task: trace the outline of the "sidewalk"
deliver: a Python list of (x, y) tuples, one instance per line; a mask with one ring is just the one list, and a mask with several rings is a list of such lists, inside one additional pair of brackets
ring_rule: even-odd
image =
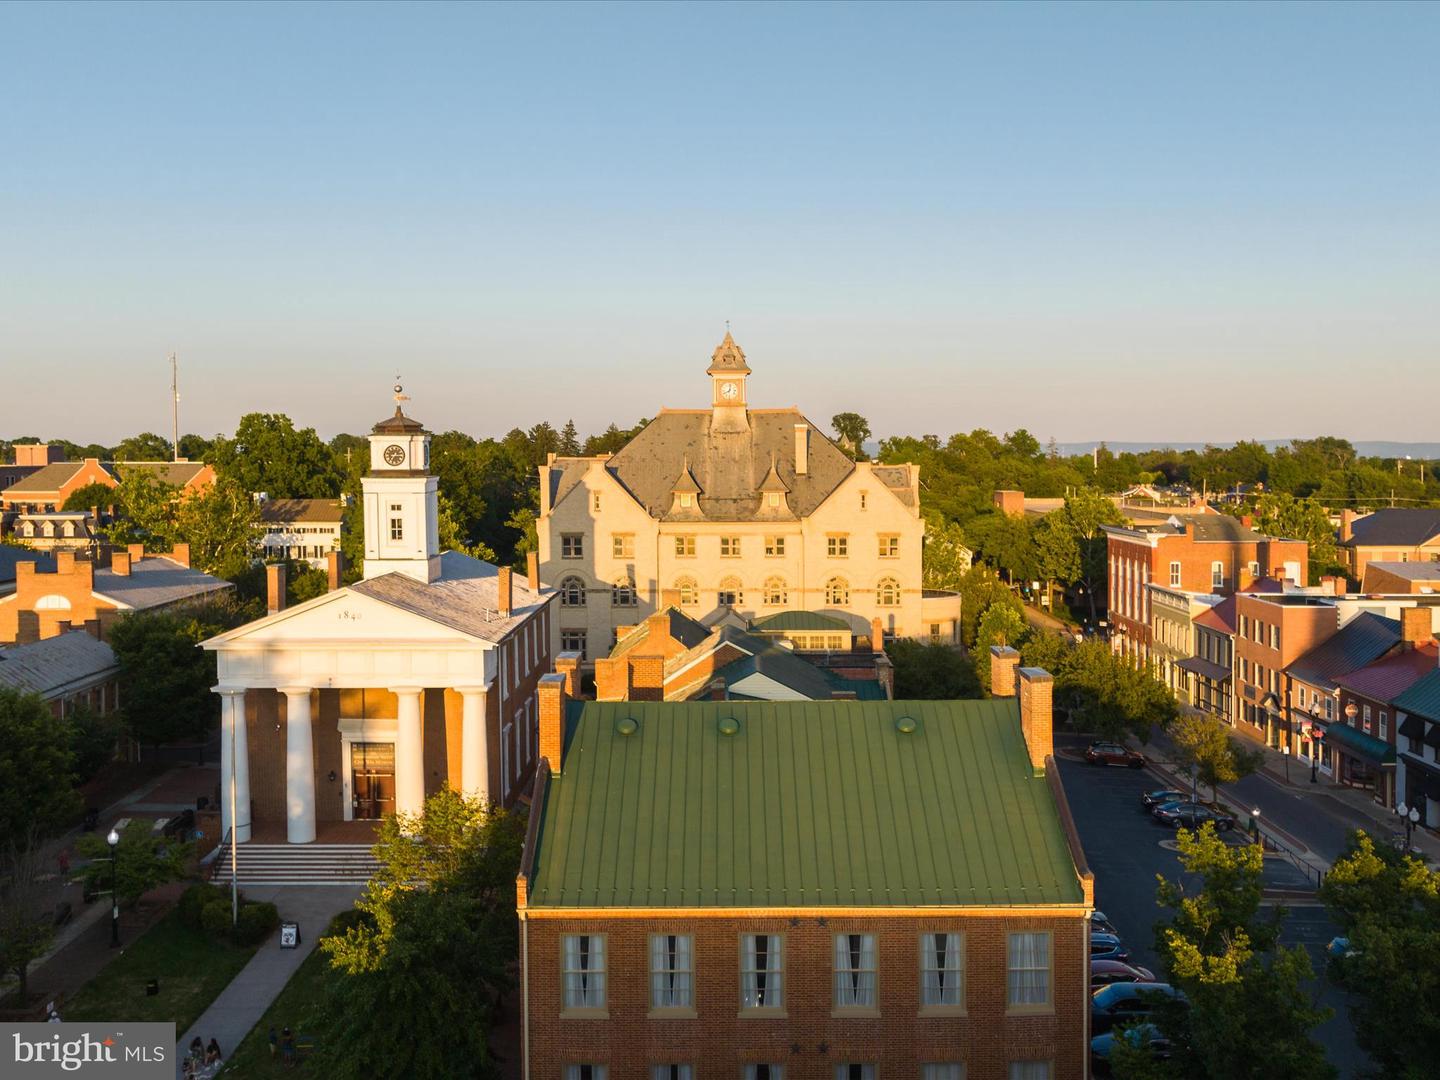
[(283, 921), (299, 924), (300, 945), (293, 949), (280, 949), (278, 931), (262, 944), (256, 954), (177, 1043), (176, 1075), (180, 1076), (184, 1052), (193, 1038), (198, 1037), (205, 1043), (216, 1038), (225, 1059), (234, 1052), (315, 947), (317, 941), (333, 917), (351, 906), (360, 893), (360, 887), (259, 886), (245, 889), (246, 899), (275, 902)]

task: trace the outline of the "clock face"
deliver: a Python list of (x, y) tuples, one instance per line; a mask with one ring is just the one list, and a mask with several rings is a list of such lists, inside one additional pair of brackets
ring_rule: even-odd
[(727, 382), (722, 384), (720, 390), (722, 398), (728, 400), (732, 400), (738, 396), (738, 385), (733, 382)]
[(393, 444), (385, 448), (383, 454), (383, 458), (386, 463), (392, 466), (398, 466), (404, 462), (406, 456), (404, 448), (397, 444)]

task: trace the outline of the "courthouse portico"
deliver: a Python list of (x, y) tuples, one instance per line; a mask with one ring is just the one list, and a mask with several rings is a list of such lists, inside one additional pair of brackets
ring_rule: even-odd
[(255, 821), (283, 821), (289, 843), (313, 842), (319, 823), (380, 818), (391, 812), (418, 813), (426, 796), (446, 785), (480, 798), (509, 804), (528, 782), (535, 759), (534, 683), (550, 666), (548, 610), (554, 591), (541, 588), (534, 560), (526, 577), (456, 552), (439, 553), (436, 480), (429, 473), (429, 434), (398, 410), (372, 432), (371, 472), (363, 479), (366, 552), (363, 580), (208, 640), (203, 647), (216, 653), (222, 716), (222, 826), (230, 831), (233, 787), (235, 841), (248, 842)]

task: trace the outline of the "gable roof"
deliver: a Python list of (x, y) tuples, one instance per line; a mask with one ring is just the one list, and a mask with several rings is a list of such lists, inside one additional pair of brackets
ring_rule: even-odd
[[(877, 681), (845, 678), (826, 671), (785, 647), (771, 644), (717, 669), (716, 674), (724, 677), (733, 697), (762, 700), (832, 700), (836, 691), (853, 691), (857, 700), (885, 700), (885, 692)], [(750, 694), (742, 686), (754, 674), (777, 685), (779, 692), (766, 695)]]
[(337, 522), (343, 519), (345, 508), (344, 503), (337, 499), (312, 499), (294, 498), (290, 499), (269, 499), (260, 505), (259, 520), (266, 524), (287, 524), (301, 522)]
[(163, 555), (147, 555), (141, 559), (133, 561), (128, 575), (122, 575), (107, 567), (95, 569), (93, 579), (93, 591), (130, 610), (143, 610), (205, 595), (231, 590), (234, 586), (227, 581), (181, 564)]
[(1395, 698), (1392, 704), (1398, 709), (1417, 714), (1435, 721), (1440, 721), (1440, 668), (1432, 670)]
[(134, 461), (121, 461), (105, 466), (107, 470), (123, 479), (125, 472), (132, 470), (148, 472), (160, 483), (177, 487), (184, 487), (193, 481), (209, 467), (206, 463), (183, 460), (150, 462)]
[[(673, 640), (677, 641), (687, 650), (704, 642), (712, 633), (711, 629), (677, 608), (671, 606), (655, 614), (666, 617), (666, 631)], [(609, 655), (613, 658), (626, 654), (648, 641), (650, 628), (649, 619), (656, 616), (651, 616), (635, 626), (619, 640)]]
[(0, 649), (0, 684), (45, 697), (61, 694), (69, 689), (118, 672), (118, 663), (110, 646), (81, 630), (74, 630), (34, 642)]
[(1440, 509), (1410, 508), (1385, 508), (1353, 521), (1351, 539), (1340, 542), (1342, 547), (1381, 546), (1414, 547), (1422, 545), (1440, 535)]
[[(573, 702), (567, 711), (564, 771), (549, 778), (542, 797), (528, 888), (528, 906), (559, 908), (721, 908), (1080, 904), (1084, 899), (1055, 801), (1045, 777), (1034, 776), (1022, 738), (1016, 699), (954, 701), (753, 703), (749, 702)], [(738, 721), (738, 734), (722, 736), (717, 725), (722, 717)], [(628, 716), (639, 723), (633, 734), (618, 733), (615, 722)], [(908, 716), (917, 720), (916, 731), (901, 733), (895, 721)]]
[(1375, 662), (1335, 678), (1336, 685), (1362, 696), (1384, 702), (1394, 699), (1436, 668), (1440, 655), (1440, 645), (1433, 641), (1411, 649), (1406, 649), (1380, 659)]
[(526, 579), (520, 575), (512, 575), (512, 608), (509, 617), (502, 617), (498, 610), (498, 566), (454, 551), (446, 551), (440, 556), (441, 576), (435, 581), (427, 584), (400, 572), (393, 572), (352, 584), (348, 589), (482, 640), (498, 642), (527, 620), (532, 613), (555, 595), (555, 590), (542, 586), (538, 593), (530, 590)]
[[(1392, 561), (1370, 560), (1365, 563), (1365, 571), (1367, 575), (1373, 570), (1382, 571), (1394, 577), (1413, 582), (1423, 582), (1440, 580), (1440, 562), (1426, 561)], [(1374, 591), (1366, 589), (1362, 581), (1362, 591)]]
[(1399, 643), (1401, 628), (1398, 621), (1367, 611), (1358, 615), (1326, 640), (1295, 660), (1286, 670), (1293, 678), (1323, 689), (1335, 689), (1336, 678), (1373, 662)]
[(6, 496), (30, 493), (46, 493), (57, 492), (76, 475), (85, 463), (64, 461), (47, 464), (35, 470), (6, 489)]

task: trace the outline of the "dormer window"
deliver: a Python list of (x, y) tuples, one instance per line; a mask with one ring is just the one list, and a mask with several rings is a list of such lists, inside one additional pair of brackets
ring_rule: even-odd
[(693, 496), (687, 493), (682, 493), (680, 496), (680, 504), (682, 508), (688, 508), (692, 506), (693, 500)]
[(781, 504), (781, 497), (779, 493), (772, 493), (774, 492), (768, 494), (767, 499), (769, 507), (774, 508), (779, 508)]

